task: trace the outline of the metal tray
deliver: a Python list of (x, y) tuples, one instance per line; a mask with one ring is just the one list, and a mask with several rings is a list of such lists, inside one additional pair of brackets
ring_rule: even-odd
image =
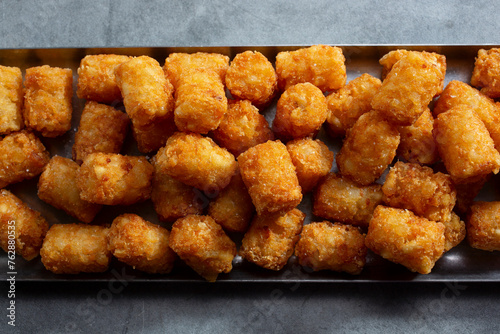
[[(413, 273), (402, 266), (389, 262), (370, 252), (363, 272), (357, 276), (327, 271), (313, 272), (300, 266), (293, 255), (285, 268), (278, 272), (266, 270), (242, 260), (238, 255), (233, 262), (232, 273), (219, 275), (217, 282), (251, 282), (274, 283), (278, 282), (292, 284), (304, 283), (381, 282), (432, 282), (457, 281), (500, 282), (500, 252), (490, 252), (473, 249), (465, 241), (448, 252), (438, 261), (430, 274), (424, 275)], [(251, 46), (247, 47), (130, 48), (44, 49), (18, 49), (0, 50), (0, 64), (20, 67), (24, 72), (26, 68), (45, 64), (73, 69), (74, 80), (73, 85), (76, 93), (77, 71), (80, 60), (87, 54), (109, 53), (133, 55), (148, 55), (155, 58), (162, 64), (170, 52), (218, 52), (231, 57), (246, 50), (258, 50), (268, 57), (269, 61), (274, 61), (276, 54), (281, 51), (297, 49), (304, 46)], [(346, 59), (348, 82), (366, 72), (380, 78), (381, 68), (378, 62), (379, 58), (388, 52), (396, 49), (423, 50), (440, 53), (447, 57), (447, 70), (445, 84), (455, 79), (469, 83), (477, 51), (481, 48), (499, 47), (494, 45), (436, 45), (432, 46), (418, 45), (364, 45), (360, 46), (341, 45)], [(16, 255), (16, 281), (81, 281), (96, 282), (120, 280), (143, 282), (205, 282), (202, 278), (181, 261), (177, 261), (172, 273), (165, 275), (153, 275), (140, 272), (113, 259), (109, 270), (103, 273), (71, 275), (56, 275), (44, 269), (39, 257), (29, 262)], [(7, 187), (34, 209), (40, 211), (50, 224), (75, 222), (75, 219), (39, 200), (36, 194), (38, 178)], [(56, 139), (40, 138), (52, 155), (58, 155), (71, 158), (71, 147), (85, 101), (73, 96), (74, 112), (71, 131)], [(144, 203), (127, 206), (105, 207), (96, 218), (95, 223), (108, 224), (118, 215), (126, 212), (139, 214), (146, 219), (170, 229), (171, 224), (164, 224), (159, 222), (150, 201)], [(494, 176), (478, 195), (478, 199), (491, 201), (500, 200), (500, 176)], [(309, 193), (298, 207), (307, 214), (306, 223), (323, 220), (312, 216), (312, 199)], [(340, 149), (342, 141), (330, 139), (322, 129), (318, 135), (336, 154)], [(140, 155), (132, 138), (129, 133), (122, 150), (122, 154)], [(10, 271), (7, 265), (7, 253), (0, 252), (0, 279), (5, 281)], [(263, 112), (270, 123), (275, 113), (275, 102)], [(242, 235), (232, 234), (232, 238), (237, 244), (241, 242)], [(334, 163), (333, 171), (337, 171)]]

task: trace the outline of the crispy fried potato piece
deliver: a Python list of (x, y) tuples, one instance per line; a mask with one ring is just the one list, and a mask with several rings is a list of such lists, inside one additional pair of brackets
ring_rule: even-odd
[(56, 137), (61, 135), (71, 129), (73, 85), (72, 69), (45, 66), (34, 67), (26, 69), (25, 84), (26, 89), (25, 94), (25, 100), (23, 114), (25, 125), (29, 128), (39, 132), (45, 137)]
[(334, 221), (360, 226), (367, 227), (374, 211), (377, 206), (382, 203), (383, 195), (381, 185), (375, 184), (364, 186), (359, 185), (346, 178), (332, 172), (319, 184), (314, 193), (313, 210), (313, 214), (320, 217)]
[(170, 273), (173, 267), (176, 255), (169, 246), (169, 240), (170, 232), (166, 229), (158, 225), (149, 222), (137, 215), (133, 214), (123, 214), (114, 219), (107, 236), (107, 245), (108, 249), (118, 260), (131, 266), (135, 269), (154, 274), (163, 274)]
[(86, 156), (92, 153), (102, 152), (103, 153), (120, 153), (126, 134), (129, 122), (128, 116), (122, 112), (110, 106), (91, 101), (88, 101), (83, 109), (78, 130), (75, 135), (75, 139), (72, 150), (73, 159), (80, 164), (81, 164)]
[(454, 210), (462, 214), (466, 214), (469, 210), (469, 207), (473, 204), (474, 200), (488, 180), (490, 179), (492, 174), (489, 174), (472, 182), (467, 182), (459, 184), (454, 184), (457, 191), (457, 199), (456, 204)]
[(132, 58), (124, 55), (106, 54), (101, 54), (97, 55), (88, 55), (83, 58), (78, 69), (78, 76), (77, 97), (102, 103), (116, 103), (122, 100), (122, 96), (119, 88), (116, 82), (115, 75), (115, 68), (125, 62)]
[(433, 134), (441, 157), (448, 172), (456, 184), (463, 183), (470, 183), (481, 179), (492, 172), (497, 174), (500, 168), (500, 153), (495, 149), (493, 140), (484, 124), (477, 115), (468, 107), (464, 105), (458, 105), (443, 113), (439, 114), (435, 120)]
[(50, 156), (42, 143), (33, 133), (26, 130), (23, 130), (6, 136), (0, 140), (0, 189), (10, 184), (33, 178), (41, 173), (43, 169), (50, 159)]
[(492, 48), (488, 50), (480, 49), (478, 52), (476, 59), (474, 68), (471, 79), (471, 85), (479, 87), (483, 87), (480, 92), (491, 98), (500, 98), (500, 48)]
[(9, 67), (0, 65), (0, 134), (9, 134), (9, 133), (21, 130), (24, 126), (23, 115), (22, 116), (24, 95), (22, 73), (19, 67)]
[(229, 183), (238, 166), (234, 156), (225, 149), (218, 146), (212, 139), (193, 133), (189, 133), (178, 132), (168, 139), (166, 146), (159, 150), (156, 156), (156, 161), (159, 173), (165, 173), (186, 184), (197, 188), (205, 192), (218, 191), (226, 187)]
[(433, 221), (446, 222), (450, 221), (452, 212), (456, 202), (456, 190), (450, 176), (439, 172), (435, 174), (431, 168), (414, 163), (406, 163), (398, 161), (390, 170), (385, 180), (382, 190), (384, 194), (384, 202), (391, 207), (411, 210), (417, 215)]
[(316, 86), (323, 92), (335, 90), (342, 88), (345, 84), (347, 75), (346, 74), (345, 58), (341, 48), (324, 45), (314, 45), (310, 47), (288, 52), (279, 52), (276, 58), (276, 71), (278, 75), (278, 85), (281, 91), (284, 91), (293, 85), (300, 83), (309, 82)]
[(289, 211), (296, 207), (302, 199), (302, 193), (292, 160), (284, 144), (279, 141), (268, 141), (268, 142), (252, 147), (238, 157), (239, 164), (242, 178), (249, 191), (249, 193), (259, 215), (267, 213), (278, 212), (284, 213)]
[(444, 77), (441, 67), (436, 61), (429, 60), (425, 55), (417, 52), (409, 52), (396, 62), (387, 76), (384, 80), (380, 88), (373, 98), (371, 104), (372, 108), (381, 112), (384, 118), (392, 123), (403, 126), (413, 124), (420, 116), (431, 101), (434, 96), (442, 90), (442, 84)]
[(351, 226), (325, 221), (323, 222), (315, 222), (304, 226), (300, 239), (295, 248), (295, 254), (298, 258), (300, 265), (312, 268), (313, 271), (326, 270), (345, 272), (354, 275), (360, 274), (366, 262), (367, 249), (365, 245), (365, 235), (360, 232), (358, 228)]
[(329, 132), (333, 136), (337, 136), (341, 137), (345, 136), (347, 130), (352, 127), (358, 118), (363, 114), (371, 110), (371, 100), (382, 84), (380, 80), (366, 73), (352, 80), (339, 90), (328, 95), (326, 99), (328, 111), (328, 115), (326, 120)]
[(78, 173), (77, 180), (77, 185), (80, 191), (80, 199), (93, 203), (108, 205), (127, 205), (146, 200), (150, 198), (154, 168), (144, 156), (124, 156), (119, 154), (103, 153), (94, 153), (87, 156), (83, 162)]
[(226, 74), (225, 83), (232, 96), (241, 99), (250, 101), (257, 106), (265, 106), (274, 96), (277, 90), (278, 77), (274, 68), (270, 61), (261, 53), (257, 51), (246, 51), (236, 55), (231, 62)]
[(165, 145), (169, 137), (173, 135), (178, 130), (175, 124), (173, 114), (166, 118), (160, 118), (156, 120), (153, 124), (147, 127), (143, 128), (135, 126), (132, 127), (132, 133), (137, 145), (139, 151), (144, 154), (149, 153), (156, 151)]
[(289, 258), (293, 254), (294, 248), (299, 238), (299, 235), (302, 230), (305, 214), (296, 208), (284, 214), (276, 213), (255, 216), (250, 226), (249, 230), (245, 233), (239, 253), (246, 260), (266, 269), (278, 271), (282, 269), (287, 263)]
[(393, 160), (396, 155), (396, 150), (400, 141), (400, 137), (399, 133), (395, 127), (383, 119), (381, 115), (375, 111), (371, 111), (360, 116), (354, 125), (348, 132), (341, 149), (336, 158), (337, 165), (342, 175), (350, 178), (361, 185), (368, 185), (374, 183), (382, 174)]
[(303, 193), (304, 194), (312, 190), (320, 180), (330, 172), (333, 164), (334, 154), (323, 142), (318, 139), (314, 140), (310, 138), (306, 138), (304, 139), (296, 139), (287, 143), (286, 146), (296, 170), (297, 177)]
[(78, 274), (82, 272), (88, 273), (95, 272), (105, 272), (108, 268), (111, 255), (107, 248), (107, 240), (108, 228), (96, 225), (76, 224), (53, 224), (47, 233), (40, 251), (41, 260), (46, 269), (56, 274)]
[(30, 208), (20, 199), (9, 191), (1, 188), (0, 193), (0, 245), (5, 252), (14, 251), (28, 261), (33, 259), (38, 256), (44, 238), (49, 228), (48, 222), (42, 217), (40, 213)]
[(387, 207), (379, 205), (375, 210), (369, 226), (365, 241), (366, 246), (375, 253), (390, 261), (401, 264), (414, 272), (425, 274), (430, 273), (436, 262), (443, 254), (445, 245), (445, 226), (441, 223), (430, 221), (425, 218), (416, 216), (415, 214), (408, 210)]
[(246, 231), (254, 214), (255, 209), (250, 196), (239, 171), (234, 174), (228, 186), (224, 188), (210, 204), (208, 210), (208, 215), (210, 216), (220, 225), (226, 230), (230, 232), (237, 232), (242, 233)]
[(38, 184), (38, 197), (47, 203), (59, 209), (63, 210), (70, 215), (83, 222), (88, 223), (92, 222), (95, 217), (102, 207), (101, 205), (92, 203), (85, 201), (80, 198), (80, 192), (77, 186), (77, 177), (79, 172), (80, 166), (75, 162), (70, 159), (58, 156), (54, 156), (49, 162), (40, 176)]
[(190, 215), (179, 219), (173, 224), (170, 236), (170, 246), (179, 256), (187, 264), (200, 275), (208, 281), (215, 282), (220, 273), (229, 273), (232, 269), (232, 262), (236, 254), (236, 246), (232, 240), (225, 234), (221, 226), (216, 223), (210, 216), (204, 216)]
[(438, 161), (440, 157), (432, 133), (434, 125), (434, 119), (430, 110), (427, 108), (418, 119), (411, 126), (400, 126), (397, 128), (400, 134), (400, 143), (396, 152), (407, 161), (417, 163), (429, 165)]
[(280, 97), (277, 104), (275, 117), (273, 121), (273, 130), (278, 137), (285, 141), (296, 138), (315, 136), (325, 121), (327, 116), (327, 110), (326, 99), (320, 89), (310, 83), (306, 82), (297, 84), (289, 87)]
[(465, 222), (460, 219), (460, 218), (456, 213), (452, 212), (450, 221), (445, 222), (441, 222), (445, 227), (445, 242), (444, 251), (446, 252), (459, 244), (465, 239), (466, 235), (466, 226)]
[(493, 202), (489, 202), (477, 201), (470, 208), (466, 223), (467, 239), (471, 247), (483, 250), (492, 251), (500, 251), (500, 202), (495, 201)]
[(220, 146), (224, 147), (236, 157), (251, 147), (265, 142), (269, 140), (274, 140), (274, 135), (267, 121), (264, 116), (260, 114), (258, 109), (247, 100), (229, 101), (228, 111), (218, 128), (212, 132), (212, 137)]
[(192, 54), (184, 53), (172, 53), (166, 58), (163, 70), (167, 76), (176, 89), (177, 89), (179, 79), (186, 74), (184, 73), (193, 69), (207, 69), (216, 72), (222, 82), (225, 82), (226, 73), (229, 67), (229, 56), (216, 53), (197, 52)]

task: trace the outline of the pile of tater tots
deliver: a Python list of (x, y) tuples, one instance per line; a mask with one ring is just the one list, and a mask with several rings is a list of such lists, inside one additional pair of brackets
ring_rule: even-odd
[[(484, 184), (500, 170), (500, 103), (494, 100), (500, 98), (500, 49), (479, 50), (470, 83), (453, 80), (445, 86), (446, 57), (435, 52), (400, 50), (390, 51), (380, 59), (381, 79), (365, 73), (347, 82), (345, 57), (340, 47), (317, 45), (281, 52), (273, 60), (254, 50), (237, 53), (232, 60), (223, 53), (170, 53), (162, 66), (152, 57), (109, 54), (86, 55), (77, 70), (77, 97), (86, 100), (72, 144), (72, 157), (51, 156), (44, 144), (45, 138), (57, 138), (70, 130), (73, 113), (73, 70), (45, 65), (26, 69), (24, 77), (20, 68), (0, 65), (0, 244), (7, 253), (15, 239), (15, 252), (29, 262), (40, 255), (44, 268), (58, 275), (108, 271), (112, 257), (135, 269), (152, 274), (168, 274), (180, 260), (209, 282), (232, 270), (235, 256), (273, 272), (283, 269), (292, 257), (309, 271), (327, 270), (357, 275), (363, 271), (369, 252), (419, 273), (428, 275), (442, 255), (466, 239), (470, 247), (490, 251), (500, 250), (500, 202), (474, 201)], [(38, 177), (37, 198), (74, 218), (66, 223), (53, 223), (9, 190), (10, 185)], [(158, 218), (152, 222), (126, 209), (130, 205), (151, 200)], [(97, 223), (95, 218), (107, 206), (120, 206), (124, 209), (110, 221)], [(140, 155), (123, 154), (123, 143), (130, 133)], [(342, 143), (338, 153), (316, 136), (324, 128), (328, 138)], [(307, 193), (311, 193), (310, 224), (300, 205)], [(273, 105), (276, 111), (270, 122), (264, 113)]]

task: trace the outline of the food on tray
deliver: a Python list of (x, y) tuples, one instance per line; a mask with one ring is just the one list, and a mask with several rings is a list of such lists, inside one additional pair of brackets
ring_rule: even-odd
[(439, 114), (435, 120), (433, 134), (441, 157), (448, 172), (455, 183), (470, 183), (480, 180), (492, 172), (495, 174), (500, 170), (500, 154), (495, 148), (494, 143), (486, 127), (477, 114), (467, 106), (463, 105), (459, 105), (450, 109), (446, 112)]
[(187, 264), (200, 275), (208, 281), (214, 282), (220, 273), (229, 273), (232, 269), (232, 262), (237, 252), (235, 243), (226, 235), (221, 226), (216, 223), (212, 218), (208, 216), (189, 215), (179, 219), (173, 224), (170, 236), (170, 246), (177, 254)]
[(88, 101), (83, 109), (78, 129), (76, 133), (72, 150), (73, 159), (80, 164), (81, 164), (87, 155), (100, 152), (105, 153), (120, 153), (124, 141), (126, 136), (129, 122), (128, 116), (122, 112), (110, 106), (91, 101)]
[(228, 110), (224, 118), (219, 125), (217, 129), (212, 132), (213, 139), (221, 146), (225, 148), (235, 156), (238, 156), (249, 148), (269, 140), (274, 140), (274, 135), (267, 121), (263, 115), (258, 112), (260, 111), (247, 100), (239, 100), (237, 101), (229, 101)]
[(73, 78), (71, 69), (54, 67), (45, 65), (26, 69), (25, 82), (25, 95), (23, 115), (26, 127), (38, 132), (45, 137), (56, 137), (62, 135), (70, 129), (73, 109), (72, 105), (73, 89)]
[(456, 213), (452, 212), (450, 220), (445, 222), (441, 220), (441, 222), (445, 227), (445, 242), (444, 251), (446, 252), (448, 251), (462, 242), (466, 236), (466, 225)]
[(443, 254), (445, 245), (445, 226), (441, 223), (428, 220), (425, 218), (417, 216), (409, 210), (385, 207), (380, 204), (375, 210), (369, 225), (365, 241), (367, 247), (377, 254), (390, 261), (403, 265), (412, 271), (424, 274), (430, 273), (436, 262)]
[(108, 245), (108, 249), (118, 260), (131, 266), (135, 269), (154, 274), (164, 274), (169, 273), (172, 269), (177, 256), (169, 246), (169, 240), (170, 232), (166, 229), (158, 225), (149, 222), (137, 215), (133, 214), (123, 214), (114, 219), (107, 236)]
[(299, 240), (295, 249), (295, 254), (298, 258), (299, 264), (311, 268), (315, 271), (322, 270), (328, 270), (344, 272), (355, 275), (360, 274), (366, 262), (367, 249), (365, 245), (365, 235), (361, 233), (357, 227), (324, 221), (325, 222), (315, 222), (304, 226)]
[(383, 195), (381, 188), (382, 186), (378, 184), (373, 184), (365, 186), (361, 186), (350, 180), (335, 173), (330, 173), (317, 187), (314, 193), (313, 210), (313, 214), (319, 217), (333, 221), (360, 226), (367, 227), (374, 211), (377, 206), (382, 203)]
[(307, 48), (302, 48), (295, 51), (287, 51), (279, 52), (276, 57), (276, 71), (278, 75), (278, 85), (281, 91), (284, 91), (294, 84), (301, 83), (310, 82), (324, 92), (336, 90), (342, 88), (345, 84), (347, 75), (346, 74), (345, 58), (341, 48), (324, 45), (314, 45)]
[(328, 95), (326, 99), (328, 108), (327, 127), (331, 135), (341, 137), (345, 136), (347, 130), (352, 127), (358, 118), (363, 114), (371, 110), (371, 100), (382, 84), (380, 80), (366, 73), (352, 80), (339, 90)]
[(492, 48), (488, 50), (480, 49), (478, 52), (476, 59), (474, 68), (471, 79), (471, 85), (481, 87), (481, 92), (491, 98), (500, 98), (500, 48)]
[(8, 185), (22, 181), (26, 179), (31, 179), (40, 174), (45, 166), (50, 161), (50, 156), (43, 144), (32, 132), (25, 130), (13, 133), (6, 136), (0, 140), (0, 189)]
[(276, 72), (271, 62), (261, 53), (257, 51), (246, 51), (236, 55), (231, 62), (226, 74), (225, 81), (226, 86), (233, 97), (250, 101), (257, 106), (265, 106), (274, 96), (277, 90), (277, 84), (278, 80)]
[(216, 72), (220, 78), (222, 82), (225, 82), (225, 78), (229, 65), (229, 57), (225, 55), (216, 53), (197, 52), (192, 54), (184, 53), (172, 53), (165, 59), (165, 63), (163, 68), (167, 76), (176, 89), (177, 89), (179, 79), (186, 74), (183, 72), (187, 72), (193, 69), (207, 69)]
[(40, 213), (32, 209), (20, 199), (9, 191), (5, 189), (0, 189), (0, 245), (5, 252), (10, 252), (15, 251), (16, 254), (20, 255), (26, 260), (31, 260), (38, 256), (43, 241), (49, 227), (48, 223)]
[(24, 95), (22, 73), (20, 69), (21, 68), (4, 66), (0, 65), (0, 135), (7, 134), (12, 132), (21, 130), (24, 126), (22, 111), (23, 107)]
[(456, 202), (456, 191), (450, 176), (439, 172), (435, 173), (431, 168), (413, 163), (406, 163), (399, 161), (390, 169), (382, 188), (384, 195), (384, 202), (391, 207), (411, 210), (417, 215), (433, 221), (446, 222), (451, 220), (451, 214)]
[(252, 147), (238, 157), (241, 175), (259, 215), (264, 215), (268, 213), (280, 212), (282, 213), (290, 211), (298, 205), (302, 199), (302, 193), (293, 163), (285, 145), (279, 141), (271, 141)]
[(127, 205), (143, 201), (150, 198), (154, 168), (144, 156), (124, 156), (119, 154), (103, 153), (94, 153), (87, 156), (80, 167), (77, 179), (77, 184), (80, 194), (81, 199), (92, 203), (108, 205)]
[(225, 149), (220, 147), (211, 139), (200, 134), (179, 132), (169, 138), (166, 145), (157, 152), (156, 159), (157, 169), (159, 173), (165, 173), (186, 184), (197, 188), (205, 192), (211, 192), (218, 191), (228, 185), (232, 176), (236, 171), (238, 166), (234, 156)]
[(379, 111), (383, 117), (392, 123), (399, 125), (411, 125), (417, 120), (431, 101), (433, 97), (439, 93), (442, 89), (444, 74), (442, 70), (442, 66), (438, 61), (436, 57), (429, 57), (419, 52), (409, 52), (404, 55), (394, 64), (382, 83), (382, 85), (373, 98), (371, 104), (372, 108)]
[(83, 222), (88, 223), (92, 222), (95, 217), (102, 207), (101, 205), (88, 202), (80, 198), (80, 191), (77, 185), (77, 179), (80, 167), (77, 163), (70, 159), (58, 156), (53, 156), (40, 176), (38, 184), (38, 197), (47, 203), (59, 209), (63, 210), (70, 215)]
[(500, 250), (500, 202), (496, 201), (491, 202), (477, 201), (470, 208), (466, 223), (467, 239), (471, 247), (483, 250), (491, 251)]
[(398, 126), (398, 130), (400, 134), (400, 143), (396, 152), (407, 161), (427, 165), (433, 164), (439, 160), (439, 155), (432, 132), (434, 127), (434, 119), (430, 111), (427, 107), (422, 114), (412, 125), (406, 126)]
[(378, 111), (371, 111), (360, 116), (354, 125), (348, 132), (342, 147), (336, 157), (337, 165), (342, 175), (350, 178), (361, 185), (368, 185), (374, 183), (382, 174), (393, 160), (396, 155), (396, 150), (400, 141), (400, 136), (395, 126), (386, 121)]
[(80, 98), (98, 102), (112, 104), (116, 105), (117, 103), (122, 101), (122, 96), (119, 88), (116, 82), (115, 73), (115, 68), (125, 62), (132, 58), (124, 55), (106, 54), (100, 54), (98, 55), (86, 55), (81, 61), (77, 72), (78, 74), (77, 96)]
[(281, 140), (286, 141), (296, 138), (315, 137), (322, 125), (325, 121), (327, 116), (327, 110), (326, 99), (320, 89), (310, 83), (306, 82), (297, 84), (289, 87), (281, 96), (277, 102), (276, 113), (272, 126), (275, 133)]
[(259, 215), (255, 216), (251, 223), (250, 227), (245, 234), (240, 248), (239, 253), (244, 259), (264, 268), (272, 270), (280, 270), (287, 264), (288, 260), (293, 253), (301, 231), (306, 214), (296, 208), (285, 213), (279, 213)]
[(296, 170), (297, 177), (302, 190), (303, 194), (312, 190), (318, 183), (322, 179), (329, 173), (332, 167), (334, 158), (334, 153), (329, 150), (328, 146), (318, 139), (314, 140), (310, 138), (303, 139), (296, 139), (287, 143), (286, 146)]
[(71, 223), (73, 224), (55, 224), (51, 226), (47, 233), (40, 251), (41, 260), (46, 269), (56, 274), (71, 274), (99, 272), (103, 272), (107, 270), (111, 259), (111, 255), (107, 247), (107, 239), (108, 229), (102, 226)]
[(246, 231), (255, 212), (255, 208), (253, 204), (247, 188), (242, 179), (239, 171), (233, 175), (229, 184), (223, 189), (219, 193), (210, 203), (208, 210), (208, 215), (210, 216), (220, 225), (226, 230), (230, 232), (237, 232), (242, 233)]
[(488, 180), (492, 179), (491, 178), (492, 174), (489, 174), (479, 179), (468, 183), (454, 184), (457, 191), (457, 199), (456, 204), (454, 209), (461, 214), (466, 214), (474, 200)]

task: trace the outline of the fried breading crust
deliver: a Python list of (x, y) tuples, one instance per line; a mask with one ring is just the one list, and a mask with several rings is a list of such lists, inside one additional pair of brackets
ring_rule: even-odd
[(461, 220), (459, 216), (453, 212), (451, 214), (451, 219), (447, 222), (441, 222), (445, 227), (445, 242), (444, 251), (446, 252), (459, 244), (465, 239), (466, 235), (466, 226), (465, 222)]
[(24, 95), (22, 73), (19, 67), (9, 67), (0, 65), (0, 134), (7, 134), (12, 132), (21, 130), (24, 127), (24, 123), (22, 114)]
[(480, 92), (491, 98), (500, 98), (500, 48), (492, 48), (488, 50), (480, 49), (478, 52), (476, 59), (474, 68), (471, 79), (471, 85), (479, 87), (483, 87)]
[(467, 239), (471, 247), (483, 250), (491, 251), (500, 250), (500, 202), (495, 201), (493, 202), (489, 202), (477, 201), (470, 208), (466, 223)]

